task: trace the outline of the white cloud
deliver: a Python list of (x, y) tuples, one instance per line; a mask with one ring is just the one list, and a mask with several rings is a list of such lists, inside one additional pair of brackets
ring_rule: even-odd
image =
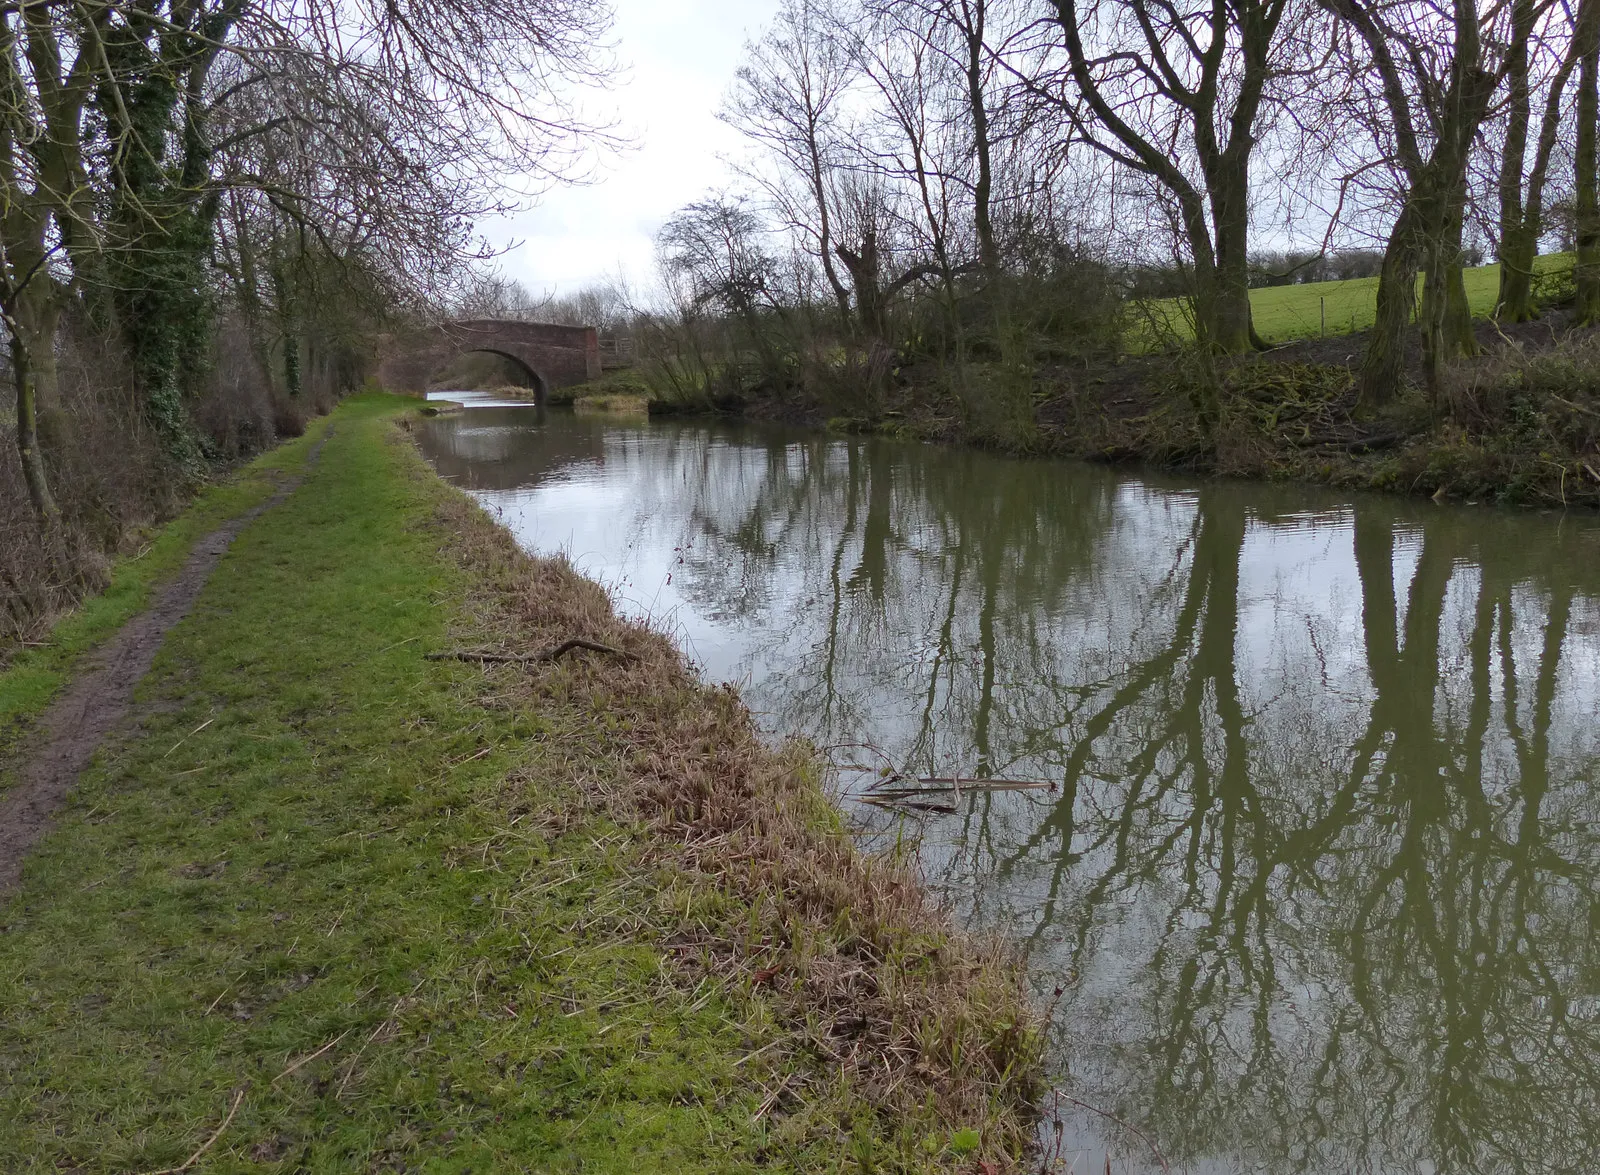
[(739, 136), (714, 116), (740, 62), (743, 46), (773, 15), (778, 0), (615, 0), (620, 59), (630, 67), (622, 85), (612, 94), (622, 130), (637, 146), (609, 164), (594, 185), (553, 190), (532, 210), (483, 222), (478, 229), (497, 247), (517, 242), (500, 260), (501, 269), (536, 292), (568, 293), (621, 269), (635, 280), (648, 280), (653, 262), (653, 233), (674, 209), (733, 178), (719, 156), (735, 155), (742, 149)]

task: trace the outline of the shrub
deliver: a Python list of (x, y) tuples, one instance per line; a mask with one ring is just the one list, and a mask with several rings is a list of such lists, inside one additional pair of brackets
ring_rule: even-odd
[[(134, 397), (118, 349), (86, 325), (69, 321), (63, 328), (57, 354), (59, 401), (45, 411), (42, 432), (51, 488), (63, 515), (60, 531), (46, 541), (32, 512), (17, 453), (14, 409), (0, 416), (0, 657), (44, 628), (53, 616), (106, 585), (112, 559), (126, 550), (130, 536), (175, 514), (198, 484), (189, 469), (179, 469)], [(262, 451), (280, 438), (302, 435), (310, 414), (326, 412), (341, 390), (330, 373), (307, 381), (300, 396), (291, 398), (272, 387), (241, 324), (227, 319), (218, 329), (204, 386), (182, 409), (209, 464), (198, 467), (199, 477)]]

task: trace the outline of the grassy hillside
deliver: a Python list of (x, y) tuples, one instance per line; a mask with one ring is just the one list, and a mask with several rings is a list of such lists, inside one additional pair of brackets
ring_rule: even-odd
[[(1251, 299), (1256, 329), (1266, 341), (1278, 343), (1316, 336), (1322, 331), (1323, 304), (1325, 300), (1327, 334), (1334, 335), (1364, 330), (1373, 326), (1378, 278), (1313, 283), (1252, 290)], [(1475, 315), (1482, 317), (1492, 313), (1498, 291), (1499, 267), (1497, 263), (1465, 270), (1465, 287)], [(1154, 308), (1157, 326), (1164, 322), (1173, 330), (1187, 335), (1188, 326), (1180, 303), (1166, 300)], [(1570, 254), (1555, 254), (1538, 257), (1535, 267), (1546, 280), (1571, 269), (1574, 260)]]

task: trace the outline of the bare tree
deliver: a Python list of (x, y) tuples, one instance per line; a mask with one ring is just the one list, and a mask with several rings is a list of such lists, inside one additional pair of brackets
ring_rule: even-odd
[[(657, 237), (662, 267), (669, 281), (677, 286), (682, 304), (693, 312), (711, 308), (743, 327), (742, 342), (755, 350), (765, 371), (775, 375), (783, 365), (766, 322), (782, 314), (782, 293), (777, 287), (777, 260), (766, 246), (766, 226), (744, 198), (720, 196), (692, 203), (671, 216)], [(741, 347), (736, 342), (730, 349), (736, 361)]]
[[(938, 178), (963, 190), (963, 205), (969, 204), (980, 269), (992, 276), (1000, 270), (1000, 252), (994, 222), (996, 175), (995, 147), (996, 63), (989, 42), (991, 0), (868, 0), (867, 9), (879, 25), (903, 33), (920, 47), (909, 52), (914, 69), (898, 71), (922, 83), (914, 88), (902, 84), (885, 93), (893, 117), (904, 131), (931, 124), (952, 134), (956, 148)], [(904, 98), (916, 97), (915, 112)], [(933, 57), (925, 61), (921, 48)], [(924, 129), (918, 138), (929, 137)]]
[(1596, 175), (1600, 162), (1597, 138), (1600, 134), (1600, 0), (1579, 0), (1574, 33), (1574, 49), (1579, 61), (1579, 81), (1576, 107), (1575, 170), (1573, 213), (1576, 254), (1576, 319), (1584, 325), (1600, 321), (1600, 175)]
[(770, 151), (782, 170), (776, 175), (755, 173), (785, 223), (801, 235), (808, 253), (816, 258), (843, 322), (850, 317), (850, 293), (836, 266), (835, 194), (832, 186), (842, 162), (844, 132), (841, 127), (845, 97), (855, 77), (855, 63), (836, 34), (822, 0), (783, 0), (773, 24), (762, 38), (746, 47), (746, 56), (720, 116), (749, 139)]
[(474, 275), (467, 287), (450, 303), (449, 310), (452, 316), (461, 319), (499, 319), (529, 321), (540, 320), (546, 307), (550, 305), (552, 298), (538, 298), (520, 282), (499, 273)]
[[(1498, 182), (1500, 270), (1497, 315), (1502, 321), (1519, 322), (1533, 319), (1533, 263), (1545, 228), (1544, 190), (1565, 112), (1564, 97), (1576, 62), (1579, 44), (1565, 10), (1532, 0), (1512, 0), (1512, 35), (1506, 51), (1506, 112)], [(1528, 141), (1536, 81), (1529, 64), (1554, 59), (1554, 72), (1544, 79), (1545, 98), (1532, 160), (1528, 160)], [(1542, 16), (1556, 25), (1540, 38)], [(1559, 50), (1564, 38), (1565, 52)]]
[(1504, 69), (1489, 66), (1484, 34), (1496, 11), (1481, 13), (1472, 0), (1455, 0), (1444, 10), (1425, 3), (1381, 3), (1376, 0), (1320, 0), (1351, 34), (1345, 67), (1358, 74), (1370, 70), (1378, 80), (1377, 108), (1382, 113), (1374, 134), (1402, 183), (1399, 209), (1389, 233), (1377, 296), (1377, 318), (1361, 371), (1361, 396), (1369, 404), (1383, 404), (1398, 392), (1404, 363), (1404, 341), (1415, 305), (1415, 282), (1419, 269), (1425, 276), (1422, 329), (1429, 386), (1437, 392), (1443, 364), (1472, 347), (1470, 314), (1461, 272), (1461, 249), (1469, 155)]
[(1174, 203), (1193, 274), (1196, 334), (1203, 345), (1225, 352), (1243, 352), (1255, 345), (1248, 294), (1251, 164), (1270, 84), (1288, 65), (1282, 28), (1289, 0), (1240, 0), (1187, 8), (1162, 0), (1052, 0), (1049, 17), (1065, 54), (1064, 76), (1052, 76), (1046, 63), (1035, 76), (1025, 78), (1032, 92), (1055, 102), (1083, 141), (1119, 164), (1150, 178)]
[(870, 87), (874, 115), (862, 119), (857, 132), (857, 177), (849, 187), (857, 212), (856, 248), (838, 247), (854, 280), (863, 329), (873, 338), (884, 335), (885, 281), (895, 282), (900, 275), (884, 276), (883, 243), (896, 222), (913, 242), (916, 253), (896, 291), (925, 276), (938, 276), (950, 294), (956, 273), (966, 269), (960, 236), (968, 186), (962, 181), (972, 154), (970, 140), (958, 122), (949, 118), (949, 99), (955, 77), (948, 62), (930, 42), (937, 34), (930, 17), (914, 10), (909, 14), (923, 19), (907, 26), (892, 5), (868, 16), (849, 36), (853, 52)]
[(122, 337), (140, 393), (161, 423), (184, 426), (179, 376), (185, 364), (199, 362), (208, 336), (212, 272), (271, 285), (274, 267), (243, 258), (257, 240), (284, 240), (282, 232), (237, 234), (232, 265), (208, 271), (219, 217), (292, 225), (326, 256), (382, 257), (392, 276), (433, 282), (470, 249), (470, 218), (518, 199), (499, 182), (513, 172), (550, 184), (579, 171), (603, 128), (586, 116), (574, 95), (606, 79), (608, 9), (582, 0), (357, 0), (206, 0), (186, 4), (30, 1), (0, 16), (0, 316), (8, 330), (18, 401), (18, 442), (35, 511), (45, 521), (54, 515), (36, 423), (52, 402), (54, 336), (62, 309), (73, 298)]

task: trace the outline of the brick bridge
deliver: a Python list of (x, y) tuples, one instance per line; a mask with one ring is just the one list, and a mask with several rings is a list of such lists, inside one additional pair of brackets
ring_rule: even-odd
[(507, 357), (521, 367), (541, 404), (550, 390), (581, 383), (600, 377), (601, 363), (596, 328), (497, 320), (466, 320), (446, 323), (407, 334), (386, 336), (379, 348), (377, 381), (388, 390), (400, 392), (425, 392), (430, 378), (457, 356), (465, 352), (489, 352)]

